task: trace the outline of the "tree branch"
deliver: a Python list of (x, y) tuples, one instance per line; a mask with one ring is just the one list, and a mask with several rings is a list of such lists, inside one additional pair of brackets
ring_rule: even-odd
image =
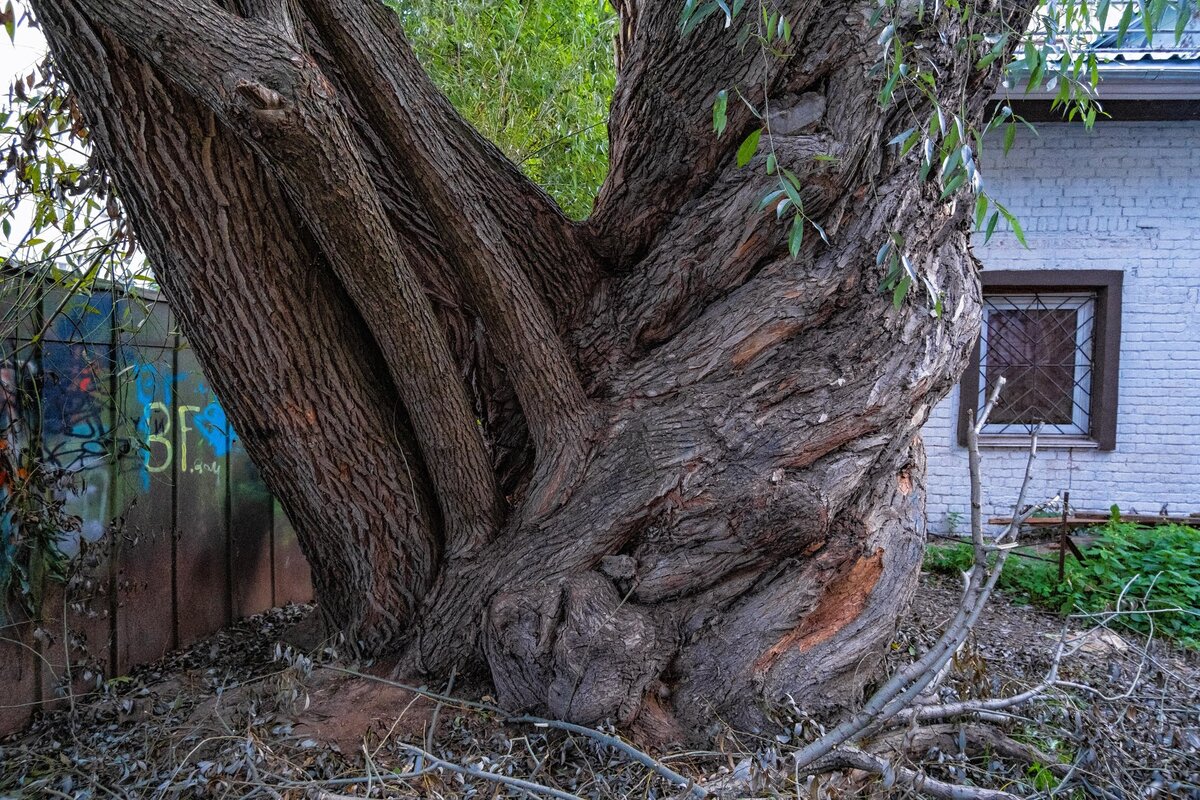
[(849, 766), (876, 774), (940, 800), (1021, 800), (1018, 796), (1009, 792), (952, 784), (932, 778), (921, 771), (891, 764), (888, 760), (855, 748), (845, 747), (838, 749), (819, 765), (821, 771), (828, 771)]
[(396, 160), (427, 207), (478, 310), (515, 385), (540, 458), (558, 451), (564, 438), (579, 440), (589, 405), (581, 383), (558, 336), (546, 305), (534, 288), (517, 253), (510, 247), (500, 221), (489, 212), (488, 186), (478, 182), (472, 163), (461, 146), (441, 144), (447, 125), (444, 104), (432, 99), (423, 73), (409, 49), (401, 41), (396, 17), (383, 6), (335, 0), (304, 0), (311, 16), (331, 46)]
[[(278, 31), (228, 14), (205, 0), (163, 0), (149, 4), (130, 0), (77, 0), (94, 20), (103, 20), (126, 45), (212, 109), (229, 127), (243, 135), (277, 174), (379, 342), (427, 459), (446, 523), (449, 551), (470, 551), (491, 536), (499, 520), (497, 493), (487, 454), (449, 348), (416, 275), (403, 253), (374, 184), (369, 181), (355, 138), (329, 84), (309, 57)], [(378, 262), (382, 273), (395, 283), (382, 290), (362, 265)]]
[[(301, 0), (310, 11), (309, 18), (325, 46), (338, 50), (345, 63), (338, 63), (338, 70), (352, 69), (367, 82), (345, 81), (345, 92), (367, 110), (376, 135), (395, 145), (393, 110), (397, 101), (435, 136), (418, 144), (432, 156), (436, 167), (446, 168), (439, 160), (449, 152), (462, 165), (463, 173), (453, 176), (463, 185), (448, 187), (453, 190), (472, 190), (477, 209), (497, 222), (503, 239), (517, 256), (518, 265), (534, 284), (560, 328), (589, 293), (601, 272), (592, 255), (581, 243), (578, 227), (566, 217), (547, 193), (533, 182), (495, 146), (463, 119), (428, 77), (404, 35), (399, 16), (382, 4)], [(425, 200), (418, 183), (411, 179), (410, 149), (403, 149), (393, 163), (405, 176), (405, 192)], [(351, 26), (370, 39), (337, 39), (338, 31)], [(392, 96), (382, 98), (366, 86), (384, 85)]]

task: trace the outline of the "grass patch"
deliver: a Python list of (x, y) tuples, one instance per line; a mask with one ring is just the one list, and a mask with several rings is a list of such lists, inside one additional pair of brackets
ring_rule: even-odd
[[(1060, 584), (1056, 559), (1036, 560), (1016, 554), (1007, 560), (997, 586), (1013, 600), (1064, 613), (1111, 611), (1126, 588), (1122, 609), (1137, 611), (1120, 617), (1120, 622), (1139, 633), (1148, 633), (1152, 623), (1155, 633), (1192, 649), (1200, 649), (1200, 529), (1174, 524), (1148, 528), (1130, 523), (1112, 522), (1091, 532), (1099, 537), (1085, 552), (1087, 560), (1081, 564), (1068, 555), (1064, 580)], [(924, 566), (931, 572), (958, 575), (972, 563), (972, 548), (966, 543), (928, 546)], [(1029, 547), (1015, 551), (1026, 556), (1035, 555)]]

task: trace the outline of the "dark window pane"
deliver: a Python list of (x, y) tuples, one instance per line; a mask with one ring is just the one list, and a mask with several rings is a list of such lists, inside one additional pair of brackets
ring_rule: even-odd
[(985, 384), (989, 393), (999, 377), (1003, 376), (1007, 383), (990, 418), (990, 423), (1032, 425), (1040, 422), (1063, 425), (1071, 424), (1073, 416), (1076, 356), (1076, 330), (1078, 313), (1076, 309), (993, 309), (988, 314)]

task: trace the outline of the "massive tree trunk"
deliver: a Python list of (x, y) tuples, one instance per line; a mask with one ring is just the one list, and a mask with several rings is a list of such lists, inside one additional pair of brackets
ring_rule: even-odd
[[(775, 2), (795, 30), (785, 57), (736, 43), (737, 28), (708, 23), (686, 38), (677, 29), (682, 0), (623, 1), (618, 85), (611, 116), (611, 172), (588, 221), (576, 225), (456, 114), (419, 67), (392, 12), (369, 0), (37, 0), (35, 7), (166, 292), (241, 437), (301, 534), (325, 617), (364, 655), (395, 655), (409, 674), (480, 668), (490, 674), (502, 703), (587, 723), (609, 718), (666, 735), (702, 736), (713, 720), (755, 726), (788, 698), (813, 711), (850, 703), (869, 679), (914, 588), (923, 546), (921, 424), (961, 371), (977, 332), (980, 297), (966, 231), (970, 203), (918, 178), (918, 153), (902, 156), (886, 142), (933, 109), (918, 93), (881, 108), (875, 2)], [(937, 102), (977, 121), (996, 75), (973, 64), (991, 45), (978, 36), (1021, 25), (1031, 3), (984, 3), (967, 19), (941, 5), (895, 8), (897, 28), (939, 75)], [(803, 182), (806, 212), (829, 236), (808, 235), (797, 258), (759, 200), (774, 187), (761, 155), (738, 169), (733, 151), (759, 121), (732, 100), (727, 134), (713, 135), (711, 105), (718, 90), (736, 87), (769, 116), (775, 153)], [(874, 254), (893, 235), (943, 293), (945, 314), (877, 292), (884, 271)]]

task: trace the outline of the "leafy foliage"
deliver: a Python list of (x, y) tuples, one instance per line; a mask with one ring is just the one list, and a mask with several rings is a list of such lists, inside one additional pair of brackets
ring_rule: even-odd
[[(1200, 529), (1178, 525), (1148, 527), (1113, 521), (1096, 531), (1098, 538), (1085, 552), (1087, 560), (1081, 564), (1072, 558), (1067, 559), (1064, 580), (1059, 584), (1056, 561), (1033, 558), (1010, 558), (1006, 563), (998, 585), (1014, 599), (1061, 612), (1098, 612), (1115, 610), (1120, 599), (1122, 609), (1135, 611), (1118, 619), (1140, 633), (1154, 632), (1192, 648), (1200, 648)], [(968, 543), (928, 547), (924, 568), (934, 572), (957, 574), (971, 566), (972, 550)], [(1022, 553), (1037, 557), (1028, 548)]]
[(35, 618), (40, 612), (43, 591), (49, 581), (64, 583), (68, 576), (70, 557), (62, 550), (63, 534), (80, 531), (81, 519), (65, 510), (67, 496), (76, 481), (72, 473), (48, 465), (29, 448), (16, 446), (8, 428), (0, 433), (0, 528), (6, 535), (0, 538), (0, 621), (5, 621), (9, 601), (15, 603)]
[(602, 0), (388, 0), (399, 10), (410, 38), (428, 72), (460, 112), (557, 200), (566, 212), (577, 219), (586, 216), (607, 171), (607, 115), (615, 83), (613, 44), (617, 17)]
[(7, 246), (3, 261), (22, 265), (23, 271), (39, 280), (66, 287), (84, 276), (88, 282), (97, 277), (123, 275), (149, 283), (150, 274), (129, 268), (137, 242), (123, 215), (108, 176), (91, 154), (86, 127), (71, 92), (47, 59), (15, 79), (0, 117), (0, 178), (6, 190), (0, 200), (0, 229)]

